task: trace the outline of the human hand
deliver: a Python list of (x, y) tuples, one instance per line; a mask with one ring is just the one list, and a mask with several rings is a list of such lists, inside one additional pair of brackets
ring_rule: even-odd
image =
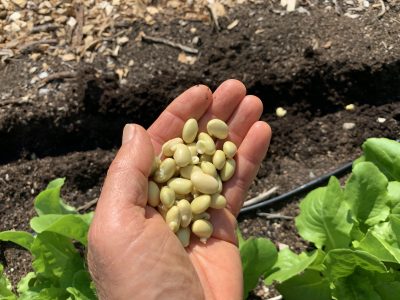
[[(242, 269), (235, 231), (237, 223), (236, 218), (242, 205), (249, 187), (256, 175), (267, 150), (271, 135), (270, 127), (264, 122), (258, 121), (263, 111), (262, 103), (256, 96), (246, 96), (246, 89), (238, 80), (228, 80), (221, 84), (213, 95), (208, 87), (200, 85), (188, 89), (171, 103), (147, 131), (138, 125), (125, 125), (122, 145), (116, 157), (109, 168), (89, 233), (88, 262), (90, 271), (95, 282), (99, 299), (242, 299), (243, 287)], [(227, 209), (211, 210), (211, 221), (214, 227), (213, 235), (205, 245), (193, 236), (189, 247), (183, 248), (179, 240), (169, 228), (159, 213), (152, 207), (146, 206), (148, 178), (155, 153), (159, 153), (164, 142), (180, 135), (185, 121), (192, 117), (199, 121), (200, 131), (204, 131), (209, 119), (218, 118), (226, 121), (229, 126), (229, 139), (239, 147), (235, 158), (237, 165), (234, 177), (224, 184), (223, 194), (227, 200)]]

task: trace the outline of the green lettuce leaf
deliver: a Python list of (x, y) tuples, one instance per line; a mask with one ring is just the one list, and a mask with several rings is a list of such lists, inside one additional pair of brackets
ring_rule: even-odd
[(8, 241), (18, 245), (28, 250), (30, 250), (32, 244), (34, 240), (34, 238), (30, 233), (21, 231), (16, 231), (12, 230), (10, 231), (6, 231), (0, 232), (0, 241)]
[(394, 229), (400, 230), (400, 222), (396, 217), (391, 216), (389, 222), (380, 223), (369, 229), (364, 239), (362, 239), (359, 243), (355, 244), (356, 248), (366, 251), (375, 256), (382, 261), (389, 262), (400, 263), (400, 235), (396, 236)]
[(93, 213), (89, 213), (82, 215), (78, 214), (62, 215), (56, 215), (50, 214), (32, 218), (30, 222), (31, 228), (38, 233), (46, 232), (52, 232), (57, 233), (61, 235), (78, 241), (87, 247), (87, 236), (90, 224), (93, 217)]
[[(344, 197), (350, 208), (353, 216), (360, 224), (360, 228), (365, 232), (369, 226), (372, 226), (386, 219), (389, 215), (390, 209), (387, 203), (389, 199), (387, 193), (388, 180), (379, 170), (375, 165), (369, 162), (362, 162), (353, 167), (353, 172), (346, 184), (344, 192)], [(362, 227), (362, 224), (366, 224), (367, 226)]]
[(326, 251), (337, 248), (348, 247), (350, 243), (350, 232), (352, 227), (352, 223), (348, 212), (349, 210), (347, 204), (344, 200), (343, 193), (339, 182), (335, 177), (331, 177), (327, 187), (319, 188), (309, 193), (306, 197), (300, 204), (301, 213), (295, 220), (299, 233), (304, 239), (314, 243), (318, 249), (324, 248)]
[(332, 281), (351, 275), (357, 267), (370, 271), (381, 273), (387, 272), (385, 265), (374, 256), (364, 251), (347, 249), (335, 249), (328, 252), (324, 260), (324, 264), (326, 267), (326, 273), (328, 278)]
[(375, 164), (385, 175), (389, 180), (394, 181), (400, 181), (400, 143), (393, 140), (388, 139), (384, 138), (370, 138), (365, 141), (362, 147), (364, 152), (365, 159)]
[(254, 289), (258, 282), (259, 277), (268, 271), (272, 267), (275, 262), (277, 258), (277, 251), (275, 246), (270, 240), (263, 238), (250, 238), (243, 241), (240, 245), (240, 253), (242, 261), (244, 281), (244, 297), (246, 298), (249, 292)]
[(74, 275), (72, 287), (68, 287), (67, 290), (71, 295), (72, 299), (79, 300), (96, 300), (97, 298), (95, 291), (91, 287), (91, 279), (90, 274), (86, 271), (83, 270), (78, 272)]
[(336, 281), (334, 285), (335, 286), (333, 292), (335, 299), (342, 300), (356, 300), (360, 299), (375, 300), (398, 300), (400, 293), (400, 280), (392, 273), (385, 273), (385, 274), (363, 271), (365, 270), (357, 269), (354, 273), (347, 277), (341, 278)]
[(275, 281), (281, 283), (301, 273), (313, 263), (317, 258), (321, 251), (315, 251), (312, 253), (302, 253), (298, 255), (293, 252), (288, 248), (283, 248), (278, 254), (278, 258), (276, 262), (272, 267), (269, 273), (265, 274), (267, 275), (264, 282), (268, 285), (272, 284)]
[(303, 274), (293, 277), (288, 280), (277, 286), (278, 291), (280, 292), (285, 300), (332, 300), (331, 293), (329, 283), (326, 279), (321, 276), (319, 272), (310, 270), (306, 270)]
[(395, 181), (391, 181), (388, 185), (388, 194), (389, 202), (391, 209), (391, 214), (395, 215), (400, 216), (400, 182)]
[(65, 178), (59, 178), (50, 182), (45, 190), (40, 193), (34, 200), (34, 206), (36, 211), (39, 216), (47, 214), (75, 214), (76, 212), (75, 208), (64, 203), (64, 202), (60, 196), (60, 191), (65, 182)]
[(3, 300), (16, 300), (17, 298), (13, 292), (12, 293), (12, 288), (11, 284), (8, 279), (7, 279), (3, 273), (3, 267), (0, 263), (0, 299)]
[(31, 251), (34, 256), (34, 260), (32, 265), (37, 274), (53, 281), (55, 285), (65, 289), (72, 284), (74, 274), (80, 270), (84, 269), (84, 263), (82, 259), (69, 238), (64, 237), (58, 234), (50, 232), (44, 232), (37, 235), (31, 247)]

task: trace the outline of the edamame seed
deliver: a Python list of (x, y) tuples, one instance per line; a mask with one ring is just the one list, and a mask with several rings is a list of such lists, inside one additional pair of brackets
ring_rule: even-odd
[(159, 183), (163, 183), (168, 181), (174, 174), (176, 170), (176, 165), (175, 160), (171, 158), (167, 158), (161, 162), (160, 166), (156, 171), (154, 174), (153, 178), (155, 182)]
[(235, 155), (237, 151), (237, 147), (234, 143), (230, 141), (226, 141), (223, 145), (223, 151), (225, 154), (227, 158), (233, 158)]
[(176, 138), (172, 139), (163, 144), (162, 148), (162, 152), (165, 157), (169, 157), (173, 156), (174, 152), (172, 149), (172, 148), (178, 144), (182, 144), (183, 142), (184, 141), (180, 138)]
[(187, 143), (192, 143), (195, 139), (197, 135), (198, 131), (198, 124), (196, 120), (197, 119), (191, 118), (185, 122), (182, 133), (182, 137), (186, 144)]
[(224, 167), (226, 160), (225, 153), (221, 150), (217, 150), (214, 154), (212, 158), (212, 162), (214, 165), (216, 169), (220, 170)]
[(148, 204), (153, 207), (157, 207), (157, 206), (160, 202), (160, 190), (157, 184), (153, 181), (149, 181), (148, 184)]
[(166, 222), (170, 228), (173, 232), (177, 232), (179, 230), (181, 219), (180, 210), (177, 206), (173, 206), (167, 211), (165, 219), (166, 221)]
[(218, 119), (211, 119), (207, 124), (207, 130), (210, 136), (215, 137), (220, 139), (224, 139), (227, 138), (228, 134), (228, 128), (227, 124), (223, 121)]
[(189, 149), (186, 145), (182, 144), (178, 144), (174, 147), (176, 148), (174, 153), (173, 156), (178, 167), (184, 167), (192, 163), (192, 157)]
[(201, 196), (194, 198), (192, 202), (190, 204), (193, 214), (199, 214), (204, 212), (210, 207), (211, 201), (211, 197), (208, 195), (201, 195)]
[(180, 210), (181, 218), (181, 227), (188, 227), (192, 219), (192, 211), (191, 204), (186, 200), (184, 199), (177, 202), (177, 205)]
[(202, 172), (195, 172), (191, 174), (191, 181), (196, 189), (200, 192), (206, 194), (213, 194), (217, 192), (218, 190), (218, 181), (213, 177), (211, 175), (205, 174)]
[(210, 207), (216, 209), (222, 209), (226, 207), (226, 203), (227, 203), (226, 199), (223, 195), (217, 194), (215, 194), (211, 196), (211, 198)]
[(208, 221), (203, 219), (199, 219), (199, 220), (194, 221), (192, 225), (192, 231), (195, 235), (199, 237), (201, 242), (205, 243), (210, 236), (211, 236), (213, 231), (213, 227), (211, 223)]
[(212, 175), (210, 176), (216, 177), (217, 173), (215, 166), (212, 163), (208, 162), (204, 161), (206, 162), (201, 162), (200, 167), (205, 174)]
[(235, 160), (231, 159), (228, 159), (225, 164), (223, 168), (220, 173), (221, 180), (224, 181), (228, 181), (234, 174), (236, 166), (236, 164)]
[(191, 181), (187, 179), (181, 178), (173, 178), (169, 180), (167, 184), (171, 189), (173, 189), (176, 194), (184, 195), (189, 194), (192, 190), (193, 185)]
[(172, 207), (175, 201), (175, 191), (167, 186), (163, 186), (161, 189), (160, 194), (160, 199), (162, 204), (167, 208), (168, 208)]
[(176, 233), (177, 236), (181, 243), (183, 247), (187, 247), (189, 245), (190, 241), (190, 229), (188, 228), (180, 228)]

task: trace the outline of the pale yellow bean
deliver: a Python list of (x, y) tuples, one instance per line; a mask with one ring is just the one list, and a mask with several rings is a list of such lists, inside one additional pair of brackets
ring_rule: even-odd
[(227, 200), (226, 199), (223, 195), (217, 194), (215, 194), (211, 196), (211, 200), (210, 207), (216, 209), (221, 209), (226, 207)]
[(178, 144), (174, 147), (176, 148), (174, 153), (173, 156), (178, 167), (184, 167), (192, 163), (192, 157), (189, 149), (186, 145), (182, 144)]
[(217, 175), (217, 172), (215, 167), (212, 163), (204, 161), (205, 162), (201, 162), (200, 167), (204, 173), (210, 175), (214, 177)]
[(236, 163), (234, 159), (228, 159), (225, 164), (223, 169), (221, 170), (220, 175), (222, 181), (228, 181), (234, 174), (236, 166)]
[(216, 169), (221, 170), (224, 166), (225, 165), (226, 159), (225, 153), (221, 150), (217, 150), (214, 154), (212, 158), (212, 162), (214, 165)]
[(158, 183), (163, 183), (168, 181), (174, 174), (176, 170), (176, 164), (174, 159), (170, 158), (167, 158), (161, 162), (160, 166), (156, 171), (153, 177), (154, 181)]
[(218, 174), (216, 178), (218, 182), (218, 193), (221, 193), (223, 188), (223, 184), (221, 179), (219, 175)]
[(171, 149), (178, 144), (182, 144), (183, 142), (184, 141), (180, 138), (174, 138), (164, 143), (162, 147), (162, 153), (165, 157), (169, 157), (173, 156), (174, 153), (175, 152)]
[(177, 232), (180, 226), (181, 219), (180, 210), (177, 206), (173, 206), (167, 211), (165, 219), (167, 224), (169, 227), (173, 232)]
[(228, 134), (228, 126), (224, 121), (217, 119), (211, 119), (207, 124), (207, 130), (210, 136), (215, 137), (219, 139), (223, 139), (227, 138)]
[(191, 165), (181, 168), (180, 169), (180, 176), (186, 179), (190, 179), (192, 172), (201, 171), (201, 168), (195, 165)]
[(187, 143), (192, 143), (195, 139), (197, 135), (198, 131), (198, 124), (196, 120), (197, 119), (191, 118), (185, 122), (182, 132), (182, 137), (186, 144)]
[(160, 202), (160, 190), (157, 184), (153, 181), (149, 181), (148, 184), (148, 204), (153, 207), (157, 207), (157, 206)]
[(210, 206), (211, 201), (211, 197), (208, 195), (201, 195), (201, 196), (194, 198), (192, 202), (190, 204), (193, 214), (199, 214), (205, 212)]
[(195, 235), (199, 237), (201, 242), (205, 243), (210, 236), (211, 236), (213, 231), (213, 227), (211, 223), (208, 221), (203, 219), (199, 219), (199, 220), (194, 221), (192, 225), (192, 231)]
[(153, 161), (151, 170), (150, 175), (151, 177), (159, 167), (161, 162), (159, 157), (157, 156), (156, 156)]
[(206, 174), (202, 172), (195, 172), (191, 174), (191, 181), (196, 189), (200, 192), (206, 194), (213, 194), (217, 192), (218, 190), (218, 181), (213, 176)]
[[(197, 151), (199, 154), (203, 154), (204, 153), (208, 155), (212, 155), (214, 154), (216, 150), (216, 146), (214, 141), (207, 133), (201, 132), (198, 136), (198, 142), (196, 143)], [(199, 148), (198, 145), (199, 141), (204, 141), (200, 144), (203, 145), (204, 145), (204, 152), (202, 153), (199, 152)]]
[(169, 187), (174, 190), (176, 194), (184, 195), (189, 194), (192, 190), (193, 185), (191, 181), (187, 179), (181, 178), (173, 178), (169, 180), (167, 184), (168, 186)]
[(160, 194), (160, 199), (163, 205), (167, 208), (168, 208), (172, 207), (175, 201), (175, 191), (167, 186), (163, 186), (161, 189)]
[(193, 222), (200, 219), (210, 220), (211, 217), (209, 213), (205, 212), (203, 212), (203, 213), (195, 215), (192, 216), (192, 220)]
[(226, 141), (223, 145), (223, 151), (225, 154), (227, 158), (233, 158), (235, 155), (237, 151), (237, 147), (234, 143), (230, 141)]
[(197, 156), (198, 153), (197, 152), (196, 143), (192, 143), (188, 145), (187, 145), (191, 153), (192, 158), (193, 157)]
[(180, 228), (176, 233), (177, 236), (181, 243), (183, 247), (187, 247), (189, 245), (190, 241), (190, 237), (191, 233), (189, 228)]
[(177, 205), (180, 210), (181, 218), (181, 227), (188, 227), (192, 219), (192, 212), (191, 205), (188, 201), (184, 199), (177, 202)]

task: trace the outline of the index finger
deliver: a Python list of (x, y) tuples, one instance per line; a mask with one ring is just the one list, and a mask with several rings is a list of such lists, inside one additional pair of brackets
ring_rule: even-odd
[(184, 123), (190, 118), (195, 118), (197, 121), (207, 110), (212, 101), (213, 96), (211, 91), (206, 85), (198, 85), (189, 89), (176, 98), (161, 114), (148, 130), (147, 130), (151, 137), (155, 153), (159, 153), (162, 145), (168, 140), (175, 137), (180, 136)]

